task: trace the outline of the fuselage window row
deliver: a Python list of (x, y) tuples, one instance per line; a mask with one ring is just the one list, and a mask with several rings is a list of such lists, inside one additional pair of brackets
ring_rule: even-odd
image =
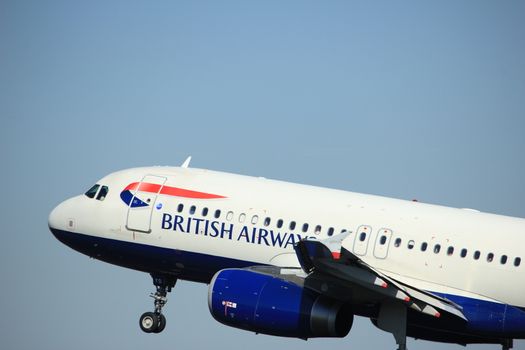
[[(100, 185), (96, 185), (86, 193), (87, 196), (92, 196), (94, 197)], [(272, 221), (271, 217), (264, 217), (263, 226), (269, 227)], [(191, 205), (188, 211), (190, 215), (195, 215), (197, 211), (197, 207), (195, 205)], [(239, 223), (244, 223), (246, 219), (246, 213), (240, 213), (238, 219)], [(232, 222), (234, 215), (233, 211), (228, 211), (225, 219)], [(254, 225), (258, 223), (259, 219), (259, 215), (253, 215), (250, 222)], [(301, 228), (302, 233), (307, 233), (309, 228), (309, 223), (304, 223)], [(205, 218), (208, 214), (209, 210), (206, 206), (202, 208), (201, 216)], [(334, 227), (329, 227), (326, 232), (327, 236), (333, 236), (335, 230)], [(314, 232), (317, 235), (321, 234), (322, 230), (322, 225), (316, 225)], [(177, 207), (177, 212), (181, 214), (184, 210), (184, 203), (179, 203)], [(278, 219), (275, 224), (277, 228), (282, 228), (284, 224), (283, 219)], [(290, 230), (295, 230), (296, 226), (296, 222), (291, 220), (289, 226)], [(221, 210), (217, 209), (214, 213), (214, 218), (219, 219), (221, 214)], [(346, 229), (342, 229), (340, 234), (342, 234), (348, 231)], [(107, 186), (105, 191), (104, 196), (107, 192)]]
[[(490, 263), (494, 261), (495, 254), (491, 252), (487, 254), (486, 261)], [(502, 255), (499, 260), (501, 265), (507, 264), (508, 260), (508, 255)], [(447, 256), (453, 256), (455, 250), (454, 246), (449, 246), (447, 249)], [(407, 249), (411, 250), (415, 247), (415, 240), (409, 240), (407, 244)], [(468, 249), (463, 248), (460, 253), (460, 258), (466, 258), (468, 254)], [(433, 251), (435, 254), (439, 254), (441, 250), (441, 245), (437, 243), (434, 247)], [(481, 251), (475, 251), (473, 255), (473, 260), (479, 260), (481, 256)], [(521, 258), (517, 256), (514, 260), (514, 266), (518, 268), (521, 264)], [(401, 247), (402, 239), (398, 237), (394, 242), (394, 247)], [(427, 242), (422, 242), (420, 249), (423, 253), (427, 250), (428, 244)], [(379, 245), (384, 245), (386, 242), (386, 236), (381, 236), (379, 240)], [(366, 233), (362, 232), (358, 238), (362, 242), (366, 240)]]
[[(98, 191), (98, 193), (97, 200), (103, 200), (107, 194), (108, 190), (106, 186), (101, 186), (96, 184), (84, 194), (90, 198), (94, 198)], [(500, 265), (506, 265), (508, 261), (508, 255), (502, 255), (500, 258)], [(490, 263), (494, 261), (495, 255), (491, 252), (487, 254), (486, 261)], [(228, 211), (226, 215), (226, 221), (232, 221), (234, 215), (233, 211)], [(414, 240), (407, 241), (407, 249), (412, 250), (416, 244)], [(433, 250), (434, 254), (439, 254), (441, 250), (441, 244), (435, 244)], [(455, 249), (452, 245), (447, 248), (447, 256), (453, 256)], [(513, 264), (516, 268), (521, 265), (521, 257), (515, 257)], [(188, 211), (190, 215), (195, 215), (197, 209), (195, 205), (191, 205)], [(400, 247), (403, 240), (399, 237), (394, 240), (394, 247)], [(428, 242), (422, 242), (420, 248), (421, 252), (426, 252), (428, 246)], [(460, 253), (460, 258), (466, 258), (468, 254), (468, 250), (464, 247)], [(270, 226), (272, 219), (266, 216), (262, 224), (265, 226)], [(238, 219), (241, 224), (246, 220), (246, 213), (240, 213)], [(361, 243), (367, 239), (367, 233), (363, 232), (358, 236)], [(475, 251), (473, 255), (473, 260), (479, 260), (481, 256), (481, 251)], [(382, 235), (379, 240), (379, 245), (386, 245), (387, 237)], [(283, 219), (278, 219), (275, 224), (277, 228), (282, 228), (284, 224)], [(258, 215), (253, 215), (250, 222), (255, 226), (259, 219)], [(321, 234), (322, 226), (316, 224), (314, 232), (317, 235)], [(208, 216), (209, 209), (205, 206), (200, 214), (204, 217)], [(214, 218), (219, 219), (221, 214), (221, 209), (216, 209), (214, 213)], [(289, 226), (289, 230), (295, 230), (296, 226), (296, 221), (290, 221)], [(309, 227), (309, 223), (304, 223), (301, 228), (302, 232), (306, 233)], [(327, 236), (332, 236), (335, 230), (332, 226), (327, 229)], [(180, 213), (184, 210), (184, 204), (179, 203), (176, 210)], [(342, 229), (341, 234), (347, 232), (347, 229)]]

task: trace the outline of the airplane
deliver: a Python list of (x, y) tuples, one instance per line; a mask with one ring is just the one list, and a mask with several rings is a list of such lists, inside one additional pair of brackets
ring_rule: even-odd
[(211, 315), (220, 323), (256, 333), (304, 339), (319, 337), (344, 337), (349, 333), (355, 315), (369, 318), (376, 327), (393, 335), (399, 350), (407, 350), (406, 337), (446, 343), (467, 344), (496, 344), (504, 349), (512, 349), (514, 339), (525, 339), (525, 241), (525, 219), (376, 196), (189, 167), (190, 157), (179, 167), (147, 167), (124, 170), (104, 176), (84, 194), (66, 200), (51, 211), (48, 222), (52, 234), (65, 245), (92, 258), (150, 274), (155, 287), (153, 311), (145, 312), (139, 319), (140, 328), (147, 333), (158, 333), (164, 330), (167, 321), (162, 311), (169, 293), (179, 279), (209, 284), (208, 304)]

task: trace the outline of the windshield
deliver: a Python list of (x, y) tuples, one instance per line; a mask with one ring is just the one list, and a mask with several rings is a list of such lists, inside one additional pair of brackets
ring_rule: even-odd
[(96, 184), (90, 188), (85, 194), (86, 196), (90, 198), (94, 198), (100, 186), (99, 184)]
[(108, 191), (108, 187), (103, 185), (97, 197), (97, 200), (103, 201), (107, 195)]

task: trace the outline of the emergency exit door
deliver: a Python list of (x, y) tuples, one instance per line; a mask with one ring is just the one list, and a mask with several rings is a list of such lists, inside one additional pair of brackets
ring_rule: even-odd
[(374, 256), (379, 259), (384, 259), (387, 257), (391, 239), (392, 235), (392, 230), (384, 228), (378, 231), (375, 244), (374, 251)]
[(129, 204), (128, 211), (126, 228), (132, 231), (136, 231), (148, 233), (151, 232), (151, 219), (154, 206), (158, 195), (167, 179), (164, 177), (152, 175), (145, 175), (134, 191), (132, 191), (133, 197)]
[(361, 225), (357, 230), (356, 235), (354, 241), (354, 245), (353, 249), (355, 254), (358, 255), (362, 256), (367, 254), (368, 246), (371, 234), (372, 234), (372, 229), (370, 226), (366, 225)]

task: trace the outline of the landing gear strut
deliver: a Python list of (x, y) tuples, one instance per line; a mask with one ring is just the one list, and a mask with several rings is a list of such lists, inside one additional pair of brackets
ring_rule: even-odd
[(154, 284), (156, 288), (156, 292), (149, 295), (154, 299), (154, 312), (146, 312), (141, 315), (139, 322), (140, 328), (147, 333), (159, 333), (163, 331), (166, 325), (166, 318), (162, 313), (162, 309), (167, 302), (167, 295), (175, 285), (177, 279), (172, 276), (151, 274)]

